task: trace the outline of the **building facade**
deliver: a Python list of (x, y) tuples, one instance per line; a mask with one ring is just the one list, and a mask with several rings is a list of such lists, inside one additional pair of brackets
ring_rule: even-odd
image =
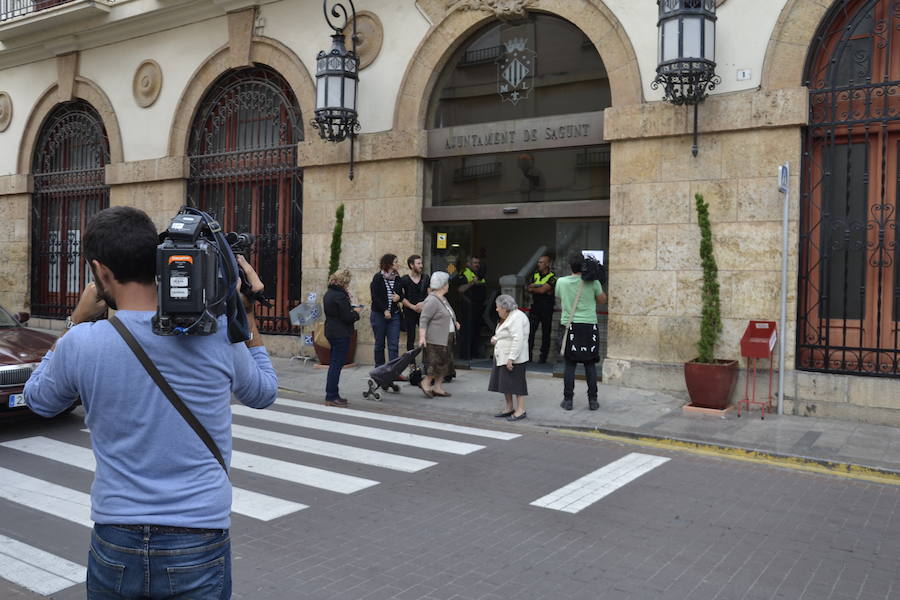
[[(682, 363), (694, 357), (699, 330), (701, 274), (694, 194), (709, 201), (721, 286), (724, 329), (717, 355), (735, 359), (747, 320), (780, 318), (783, 195), (778, 191), (777, 167), (790, 163), (786, 411), (900, 425), (900, 258), (895, 240), (900, 152), (900, 9), (894, 0), (717, 0), (716, 61), (721, 83), (699, 107), (699, 154), (691, 156), (693, 112), (666, 102), (652, 85), (657, 64), (657, 5), (648, 0), (357, 0), (361, 63), (354, 179), (348, 179), (348, 143), (324, 143), (310, 125), (315, 105), (315, 57), (330, 35), (319, 0), (0, 0), (0, 252), (0, 303), (12, 310), (29, 310), (42, 326), (56, 327), (71, 310), (89, 274), (79, 252), (80, 234), (91, 215), (107, 205), (126, 204), (146, 209), (161, 229), (184, 203), (215, 213), (226, 229), (256, 234), (255, 258), (273, 306), (260, 312), (272, 351), (293, 355), (301, 343), (287, 311), (325, 287), (335, 209), (345, 206), (341, 263), (352, 270), (354, 295), (367, 302), (369, 280), (382, 253), (423, 254), (428, 270), (459, 270), (472, 254), (484, 259), (489, 290), (518, 292), (537, 255), (549, 252), (564, 275), (566, 254), (577, 249), (603, 250), (607, 257), (610, 303), (603, 312), (605, 382), (684, 394)], [(359, 361), (371, 357), (371, 331), (360, 325)]]

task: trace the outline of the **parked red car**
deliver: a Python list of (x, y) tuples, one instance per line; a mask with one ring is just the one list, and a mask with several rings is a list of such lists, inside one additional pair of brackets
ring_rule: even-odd
[(0, 306), (0, 417), (27, 414), (28, 410), (25, 404), (23, 392), (25, 383), (46, 353), (56, 341), (55, 336), (22, 326), (29, 318), (29, 313), (18, 313), (14, 316)]

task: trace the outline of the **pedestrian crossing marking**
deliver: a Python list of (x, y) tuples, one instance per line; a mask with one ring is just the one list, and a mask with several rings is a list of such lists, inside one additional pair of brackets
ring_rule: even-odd
[(249, 441), (337, 459), (362, 464), (405, 472), (415, 472), (436, 465), (436, 462), (418, 459), (395, 454), (359, 448), (266, 430), (233, 424), (232, 429), (232, 437)]
[(632, 453), (590, 473), (551, 493), (531, 503), (531, 505), (575, 514), (641, 476), (670, 460), (669, 458), (637, 453)]
[(0, 466), (0, 498), (88, 527), (93, 526), (90, 516), (90, 498), (88, 494), (45, 481), (4, 468)]
[[(96, 470), (95, 458), (91, 449), (63, 442), (42, 436), (37, 436), (4, 442), (0, 445), (23, 452), (39, 456), (91, 472)], [(232, 512), (263, 521), (269, 521), (309, 507), (306, 505), (239, 488), (233, 487)]]
[(238, 405), (232, 405), (232, 413), (236, 415), (261, 420), (334, 433), (432, 450), (459, 455), (466, 455), (484, 448), (485, 446), (408, 433), (400, 432), (309, 417), (273, 410), (260, 410)]
[(49, 595), (86, 581), (86, 567), (8, 537), (0, 535), (0, 577), (41, 595)]
[(326, 406), (303, 401), (291, 400), (279, 397), (276, 401), (276, 405), (354, 417), (432, 429), (474, 436), (492, 438), (506, 441), (518, 438), (521, 434), (497, 431), (405, 417), (389, 415), (351, 409)]
[(378, 481), (363, 478), (334, 472), (321, 469), (237, 451), (232, 451), (231, 464), (232, 469), (244, 470), (266, 476), (344, 494), (350, 494), (378, 484)]

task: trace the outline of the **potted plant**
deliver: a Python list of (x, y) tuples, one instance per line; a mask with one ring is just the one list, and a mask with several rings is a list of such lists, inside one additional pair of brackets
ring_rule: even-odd
[(698, 357), (684, 364), (685, 381), (692, 406), (722, 410), (727, 407), (737, 379), (738, 371), (738, 360), (714, 359), (715, 347), (722, 331), (718, 270), (714, 255), (708, 205), (700, 194), (696, 194), (695, 199), (699, 227), (701, 235), (700, 254), (703, 271), (702, 302), (700, 338), (698, 344)]
[[(328, 271), (328, 276), (337, 271), (340, 264), (342, 233), (345, 210), (344, 205), (340, 204), (337, 208), (335, 214), (335, 223), (333, 228)], [(320, 364), (325, 365), (330, 364), (330, 346), (324, 334), (324, 323), (317, 323), (314, 334), (314, 348)], [(357, 338), (355, 329), (350, 344), (346, 364), (354, 362)]]

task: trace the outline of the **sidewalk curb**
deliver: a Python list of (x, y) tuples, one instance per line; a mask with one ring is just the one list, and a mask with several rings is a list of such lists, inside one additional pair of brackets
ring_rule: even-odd
[(674, 437), (649, 434), (641, 432), (605, 428), (577, 427), (554, 425), (543, 425), (545, 427), (580, 435), (620, 442), (724, 457), (740, 461), (772, 464), (787, 468), (834, 475), (880, 483), (900, 485), (900, 471), (891, 469), (848, 462), (835, 461), (802, 455), (778, 452), (770, 450)]
[[(532, 419), (530, 423), (523, 423), (515, 429), (523, 427), (556, 431), (562, 433), (645, 447), (654, 447), (663, 450), (679, 451), (760, 464), (766, 464), (779, 467), (891, 485), (900, 485), (900, 470), (821, 458), (757, 448), (673, 436), (659, 435), (640, 431), (607, 427), (583, 427), (554, 423), (543, 423)], [(311, 397), (308, 391), (281, 386), (278, 390)], [(391, 405), (373, 401), (372, 407), (386, 408)]]

